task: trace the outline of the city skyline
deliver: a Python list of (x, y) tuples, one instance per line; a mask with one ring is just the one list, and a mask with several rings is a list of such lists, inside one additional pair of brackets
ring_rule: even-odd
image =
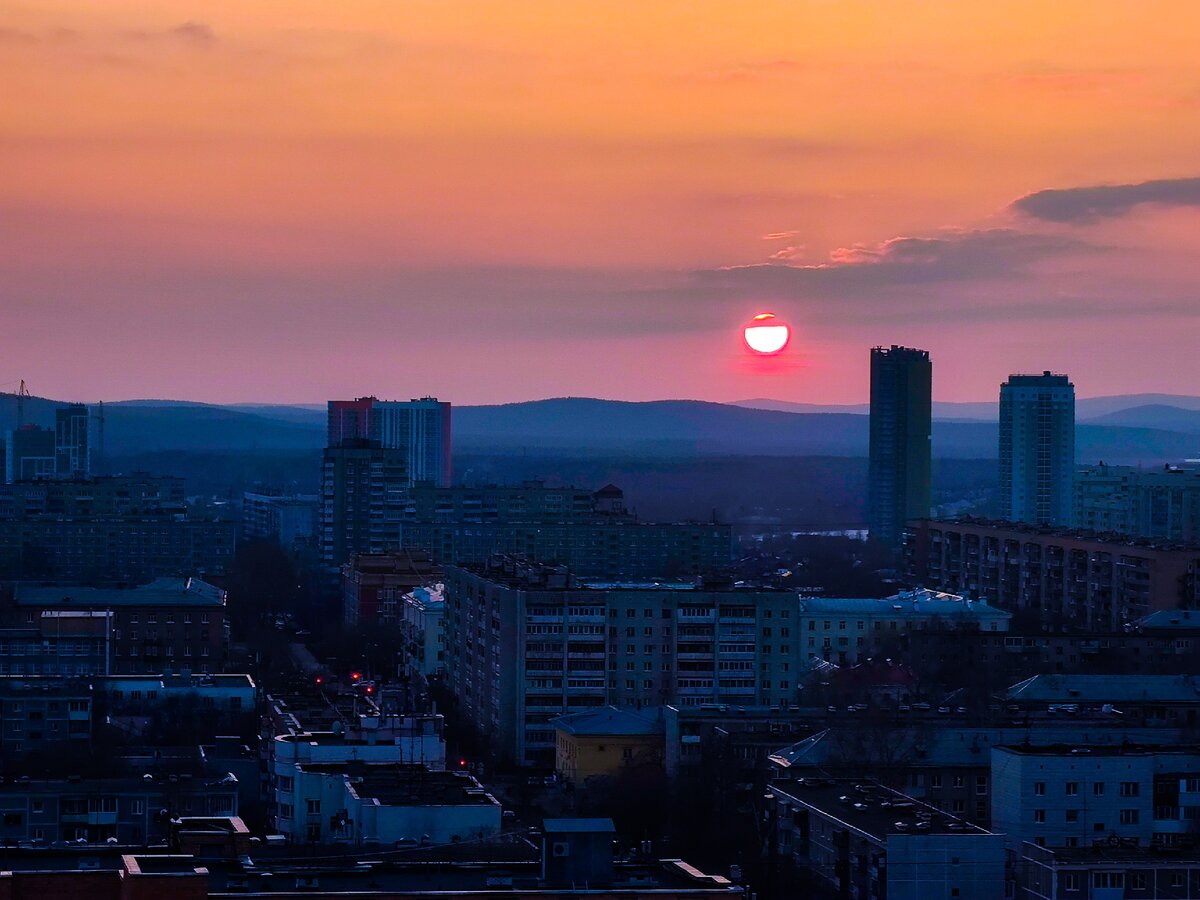
[[(803, 402), (862, 402), (868, 393), (862, 348), (895, 343), (926, 348), (938, 359), (938, 400), (987, 400), (1011, 371), (1070, 371), (1085, 395), (1167, 390), (1200, 372), (1192, 353), (1196, 327), (1197, 97), (1190, 33), (1200, 12), (1173, 4), (942, 5), (665, 3), (614, 17), (526, 2), (452, 9), (433, 3), (291, 6), (286, 23), (262, 2), (191, 4), (34, 2), (0, 12), (0, 76), (10, 88), (0, 118), (0, 268), (13, 328), (0, 381), (25, 377), (42, 396), (70, 398), (86, 383), (92, 400), (146, 395), (212, 402), (310, 402), (420, 378), (414, 389), (473, 405), (560, 395), (725, 400), (764, 396)], [(761, 311), (775, 312), (794, 329), (788, 352), (770, 360), (747, 358), (740, 326)]]

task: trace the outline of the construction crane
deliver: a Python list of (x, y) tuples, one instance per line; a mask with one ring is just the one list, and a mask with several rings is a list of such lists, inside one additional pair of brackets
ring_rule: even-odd
[(26, 386), (25, 380), (21, 378), (17, 395), (17, 401), (16, 424), (17, 430), (24, 426), (25, 398), (31, 396)]

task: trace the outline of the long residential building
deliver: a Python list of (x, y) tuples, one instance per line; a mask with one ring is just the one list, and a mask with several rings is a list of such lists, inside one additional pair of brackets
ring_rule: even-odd
[(999, 521), (967, 518), (953, 521), (920, 520), (910, 524), (906, 534), (904, 565), (908, 580), (924, 587), (985, 598), (989, 603), (1050, 631), (1083, 630), (1095, 632), (1116, 631), (1158, 610), (1196, 607), (1200, 602), (1200, 547)]
[(1200, 542), (1200, 469), (1175, 466), (1147, 469), (1131, 466), (1100, 465), (1078, 467), (1075, 474), (1072, 523), (1074, 527), (1099, 532), (1113, 532), (1131, 537), (1195, 543)]
[[(18, 659), (9, 652), (9, 674), (157, 674), (169, 668), (188, 668), (200, 672), (222, 672), (228, 642), (225, 591), (197, 578), (163, 578), (142, 586), (122, 588), (101, 588), (81, 586), (17, 584), (0, 603), (0, 624), (12, 628), (36, 627), (55, 636), (57, 655), (41, 654), (23, 661), (26, 669), (16, 672)], [(68, 671), (68, 645), (76, 649), (76, 663), (84, 662), (88, 671)], [(38, 664), (40, 673), (27, 667)], [(102, 659), (106, 668), (97, 671)]]
[(445, 578), (446, 683), (470, 721), (489, 738), (502, 756), (527, 764), (554, 765), (555, 738), (551, 720), (563, 714), (609, 705), (637, 707), (715, 702), (742, 704), (783, 704), (795, 696), (801, 649), (794, 592), (713, 582), (640, 583), (575, 581), (565, 570), (503, 556), (477, 568), (448, 567)]
[(562, 565), (578, 576), (606, 578), (675, 578), (702, 574), (728, 567), (733, 557), (732, 527), (715, 523), (642, 523), (626, 509), (623, 492), (611, 484), (595, 491), (572, 487), (551, 487), (540, 481), (528, 481), (519, 486), (440, 487), (428, 482), (416, 483), (409, 492), (403, 518), (403, 546), (426, 551), (444, 565), (478, 565), (494, 554), (518, 554), (544, 563)]

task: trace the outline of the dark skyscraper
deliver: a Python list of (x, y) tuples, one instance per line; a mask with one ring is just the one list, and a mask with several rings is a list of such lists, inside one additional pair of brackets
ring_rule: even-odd
[(928, 517), (931, 504), (931, 364), (928, 351), (894, 346), (887, 348), (878, 347), (871, 350), (869, 500), (869, 524), (871, 537), (896, 547), (901, 543), (905, 522), (910, 519)]
[(1009, 521), (1064, 526), (1071, 524), (1075, 459), (1075, 389), (1067, 376), (1046, 371), (1039, 375), (1013, 375), (1000, 387), (999, 474), (1001, 516)]

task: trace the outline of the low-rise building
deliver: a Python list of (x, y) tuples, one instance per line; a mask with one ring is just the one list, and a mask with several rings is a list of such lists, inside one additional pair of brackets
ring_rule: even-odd
[(1013, 685), (999, 696), (1010, 713), (1033, 718), (1089, 716), (1105, 716), (1115, 723), (1119, 720), (1123, 727), (1142, 725), (1176, 728), (1192, 727), (1200, 723), (1200, 675), (1178, 675), (1088, 674), (1084, 675), (1037, 675)]
[[(222, 671), (228, 640), (226, 618), (226, 591), (193, 576), (189, 578), (163, 578), (133, 587), (96, 587), (72, 585), (17, 584), (6, 602), (0, 605), (0, 622), (8, 627), (38, 627), (44, 632), (53, 631), (59, 639), (91, 642), (79, 658), (94, 669), (101, 653), (99, 641), (104, 640), (105, 674), (159, 674), (165, 670), (187, 668), (203, 673)], [(43, 675), (56, 658), (39, 656), (26, 660), (24, 673), (11, 671), (16, 661), (10, 662), (10, 674), (30, 674), (29, 664), (40, 664)], [(111, 614), (111, 619), (73, 616), (77, 612)], [(78, 638), (67, 638), (69, 632), (78, 632)], [(65, 652), (57, 658), (65, 664)]]
[(448, 843), (482, 839), (499, 834), (502, 818), (501, 804), (467, 773), (435, 771), (421, 765), (351, 761), (340, 763), (303, 763), (292, 767), (290, 774), (277, 780), (278, 813), (275, 824), (294, 843), (316, 843), (390, 847)]
[(93, 688), (87, 680), (77, 679), (1, 677), (0, 682), (0, 756), (9, 761), (53, 747), (71, 747), (85, 753), (90, 747), (92, 734)]
[(990, 604), (1020, 616), (1024, 624), (1050, 631), (1116, 632), (1157, 610), (1200, 607), (1200, 545), (1134, 538), (1117, 535), (981, 519), (967, 518), (953, 521), (921, 520), (910, 523), (905, 535), (904, 570), (911, 583), (939, 590), (986, 598)]
[(1100, 841), (1084, 848), (1048, 848), (1027, 842), (1020, 845), (1017, 863), (1021, 897), (1031, 900), (1071, 900), (1075, 898), (1181, 898), (1195, 896), (1200, 879), (1200, 854), (1194, 849), (1187, 850), (1134, 847), (1122, 842)]
[(551, 720), (556, 736), (555, 772), (566, 782), (581, 787), (591, 778), (619, 777), (625, 771), (662, 769), (664, 724), (659, 710), (636, 711), (609, 706), (565, 715)]
[(772, 784), (769, 789), (779, 852), (844, 896), (885, 898), (891, 900), (949, 900), (953, 898), (1002, 898), (1006, 896), (1006, 863), (1004, 837), (979, 828), (910, 797), (877, 784), (819, 778)]
[(21, 616), (10, 614), (7, 618), (10, 623), (0, 628), (0, 675), (29, 676), (93, 676), (110, 674), (113, 666), (113, 612), (109, 610), (46, 609), (24, 617), (24, 624), (19, 624)]
[[(419, 765), (434, 771), (445, 770), (446, 753), (441, 716), (392, 716), (362, 716), (350, 728), (335, 720), (328, 732), (280, 732), (271, 740), (267, 764), (270, 780), (269, 813), (276, 829), (282, 833), (295, 833), (304, 811), (296, 808), (293, 802), (297, 772), (300, 766), (361, 764)], [(307, 821), (299, 831), (307, 833)]]
[(799, 624), (805, 655), (844, 665), (852, 665), (895, 646), (905, 633), (916, 631), (971, 632), (1007, 632), (1012, 615), (985, 602), (954, 594), (918, 589), (879, 599), (853, 598), (802, 598), (799, 602)]
[(171, 817), (199, 815), (234, 816), (238, 813), (237, 779), (233, 775), (194, 777), (187, 775), (157, 775), (149, 774), (102, 778), (33, 779), (19, 776), (0, 785), (0, 841), (36, 843), (79, 842), (104, 845), (111, 841), (124, 846), (142, 846), (166, 839)]
[(273, 540), (289, 551), (294, 551), (313, 544), (321, 506), (320, 495), (287, 494), (246, 491), (242, 496), (242, 537), (248, 540)]
[(1024, 842), (1047, 847), (1085, 848), (1096, 842), (1141, 846), (1174, 844), (1181, 835), (1189, 835), (1200, 816), (1200, 747), (1193, 745), (1160, 746), (1127, 744), (1118, 746), (1022, 745), (994, 747), (991, 754), (994, 789), (993, 824), (1015, 850)]

